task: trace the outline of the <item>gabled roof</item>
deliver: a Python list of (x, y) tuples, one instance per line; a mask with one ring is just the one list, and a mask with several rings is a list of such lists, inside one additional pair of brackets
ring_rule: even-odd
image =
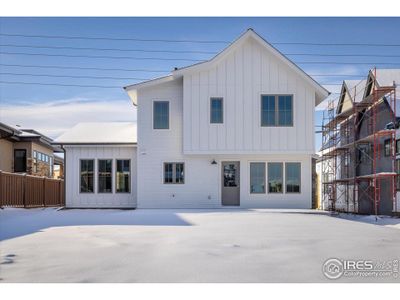
[(317, 105), (331, 93), (312, 78), (293, 62), (265, 40), (252, 29), (250, 28), (238, 38), (222, 51), (208, 61), (198, 63), (172, 71), (172, 74), (164, 77), (124, 87), (125, 91), (127, 91), (134, 104), (136, 105), (137, 89), (154, 85), (173, 80), (176, 78), (182, 77), (185, 73), (198, 70), (212, 66), (217, 63), (243, 44), (248, 38), (252, 38), (274, 55), (283, 63), (284, 63), (307, 82), (312, 86), (313, 86), (316, 92), (316, 101), (315, 105)]
[(339, 100), (337, 106), (336, 113), (339, 114), (343, 112), (342, 109), (343, 103), (345, 99), (345, 96), (348, 95), (353, 103), (360, 103), (363, 98), (364, 92), (366, 85), (367, 80), (344, 80), (343, 82)]
[[(366, 88), (364, 93), (364, 97), (366, 97), (372, 93), (372, 89), (375, 83), (376, 83), (378, 87), (382, 88), (383, 87), (395, 87), (396, 91), (396, 116), (400, 116), (400, 96), (399, 98), (400, 92), (400, 69), (371, 69), (368, 75)], [(393, 103), (388, 103), (394, 111)], [(375, 77), (376, 74), (376, 79)]]
[(54, 144), (64, 145), (109, 144), (137, 144), (137, 136), (136, 123), (128, 122), (93, 122), (91, 123), (79, 123), (69, 130), (54, 140)]

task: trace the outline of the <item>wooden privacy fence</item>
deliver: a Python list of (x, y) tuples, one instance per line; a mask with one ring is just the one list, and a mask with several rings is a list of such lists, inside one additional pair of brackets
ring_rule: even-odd
[(0, 206), (17, 207), (28, 207), (51, 206), (65, 206), (64, 191), (64, 181), (59, 179), (54, 179), (23, 174), (17, 174), (0, 171)]

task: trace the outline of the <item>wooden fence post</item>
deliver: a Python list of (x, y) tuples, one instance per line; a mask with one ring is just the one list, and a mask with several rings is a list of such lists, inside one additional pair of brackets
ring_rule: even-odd
[(46, 200), (45, 202), (46, 198), (45, 200), (46, 196), (46, 177), (43, 177), (43, 195), (42, 193), (43, 197), (43, 207), (46, 207)]
[(23, 205), (25, 209), (26, 207), (26, 174), (23, 174)]
[(2, 178), (2, 172), (0, 169), (0, 207), (2, 206), (3, 200), (3, 190), (2, 185), (3, 187)]

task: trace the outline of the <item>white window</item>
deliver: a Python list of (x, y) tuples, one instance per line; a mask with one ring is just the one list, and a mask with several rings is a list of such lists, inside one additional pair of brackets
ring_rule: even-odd
[(276, 126), (280, 127), (289, 126), (293, 126), (293, 95), (261, 95), (261, 126), (263, 127)]
[(283, 163), (279, 162), (274, 162), (272, 163), (268, 163), (268, 192), (271, 193), (283, 193)]
[(286, 177), (286, 193), (300, 193), (301, 189), (301, 163), (293, 162), (288, 162), (285, 167)]
[(154, 101), (153, 106), (153, 129), (169, 129), (169, 102), (167, 101)]
[(266, 180), (265, 173), (265, 163), (263, 162), (253, 162), (251, 163), (250, 164), (250, 193), (253, 194), (264, 194), (265, 192), (265, 178)]
[(130, 160), (123, 160), (117, 159), (116, 162), (116, 192), (119, 193), (129, 193), (130, 191)]

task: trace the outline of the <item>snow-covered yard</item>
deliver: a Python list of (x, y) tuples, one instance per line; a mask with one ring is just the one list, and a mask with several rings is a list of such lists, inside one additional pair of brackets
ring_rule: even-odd
[[(322, 273), (322, 265), (328, 258), (388, 260), (400, 259), (400, 218), (381, 218), (375, 223), (375, 217), (367, 217), (343, 215), (335, 216), (314, 211), (256, 210), (228, 209), (222, 210), (59, 210), (49, 208), (45, 209), (0, 209), (0, 277), (2, 282), (316, 282), (329, 282)], [(372, 278), (342, 278), (337, 281), (400, 281), (393, 278), (380, 279)]]

